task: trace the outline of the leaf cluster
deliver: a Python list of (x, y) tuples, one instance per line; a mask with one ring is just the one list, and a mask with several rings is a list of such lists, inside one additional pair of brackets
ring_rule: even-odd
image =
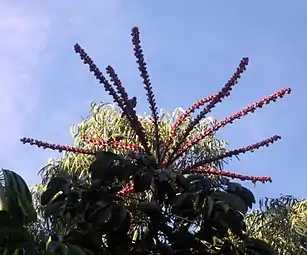
[[(202, 175), (184, 175), (174, 170), (161, 170), (157, 169), (156, 161), (147, 155), (138, 153), (123, 156), (110, 152), (103, 151), (98, 154), (95, 161), (91, 164), (88, 170), (89, 175), (81, 179), (70, 177), (56, 177), (51, 179), (41, 197), (41, 203), (44, 207), (45, 217), (51, 221), (59, 223), (66, 229), (65, 233), (53, 228), (47, 247), (47, 251), (56, 254), (99, 254), (246, 254), (275, 254), (270, 246), (262, 240), (249, 237), (246, 233), (245, 215), (256, 201), (252, 192), (239, 184), (227, 181), (221, 182)], [(132, 187), (130, 192), (123, 192), (123, 187)]]

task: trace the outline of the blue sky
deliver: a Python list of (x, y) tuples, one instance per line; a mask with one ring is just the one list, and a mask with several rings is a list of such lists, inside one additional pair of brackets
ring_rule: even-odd
[(0, 135), (0, 166), (20, 173), (30, 185), (39, 181), (37, 173), (50, 157), (60, 156), (59, 153), (32, 148), (19, 142), (20, 137), (25, 136), (60, 144), (70, 144), (69, 127), (88, 114), (90, 101), (112, 101), (73, 52), (73, 45), (77, 42), (81, 44), (103, 69), (110, 64), (116, 69), (129, 92), (139, 97), (138, 112), (148, 112), (146, 101), (132, 52), (130, 30), (135, 25), (139, 26), (148, 65), (158, 104), (161, 108), (187, 107), (197, 99), (218, 91), (231, 75), (242, 57), (250, 56), (250, 64), (241, 81), (233, 91), (232, 96), (217, 106), (212, 115), (219, 119), (224, 118), (251, 103), (284, 87), (291, 87), (293, 91), (291, 95), (247, 117), (220, 131), (218, 137), (226, 139), (232, 149), (262, 140), (275, 134), (281, 135), (283, 139), (275, 145), (241, 157), (240, 161), (233, 160), (227, 168), (232, 171), (254, 175), (270, 175), (274, 179), (272, 184), (258, 184), (254, 190), (258, 197), (291, 194), (306, 198), (307, 189), (305, 184), (307, 176), (305, 164), (307, 138), (304, 130), (307, 123), (307, 114), (305, 114), (307, 68), (307, 2), (303, 0), (291, 2), (283, 0), (259, 1), (185, 1), (181, 0), (173, 1), (83, 1), (79, 0), (55, 1), (30, 1), (1, 0), (0, 5), (0, 116), (2, 125)]

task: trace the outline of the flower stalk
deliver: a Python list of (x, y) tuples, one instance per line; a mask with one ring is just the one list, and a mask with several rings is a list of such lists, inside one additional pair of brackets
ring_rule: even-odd
[(286, 95), (291, 93), (291, 89), (290, 88), (286, 88), (281, 90), (250, 105), (244, 108), (238, 112), (234, 114), (215, 124), (213, 127), (209, 128), (203, 133), (191, 139), (183, 146), (178, 150), (176, 155), (173, 160), (179, 159), (178, 158), (196, 144), (197, 144), (202, 140), (209, 135), (210, 135), (217, 131), (221, 128), (226, 126), (227, 124), (231, 124), (236, 120), (240, 119), (250, 113), (254, 113), (257, 109), (261, 108), (266, 105), (270, 104), (272, 102), (276, 102), (277, 99), (282, 98)]
[(165, 142), (164, 149), (161, 157), (163, 161), (164, 159), (165, 161), (165, 155), (169, 148), (170, 148), (171, 142), (173, 142), (181, 125), (188, 117), (202, 106), (203, 106), (209, 102), (214, 99), (217, 94), (212, 94), (212, 95), (205, 97), (199, 100), (192, 104), (185, 112), (180, 115), (174, 124), (171, 129), (170, 134), (167, 138)]
[(281, 137), (277, 135), (276, 135), (262, 141), (256, 143), (230, 151), (223, 153), (219, 155), (210, 157), (200, 161), (186, 168), (185, 171), (196, 168), (200, 166), (203, 166), (212, 162), (224, 159), (230, 157), (237, 156), (240, 154), (244, 154), (249, 151), (253, 152), (253, 151), (258, 149), (262, 147), (267, 147), (271, 144), (272, 144), (281, 139)]
[[(74, 48), (76, 53), (80, 56), (81, 60), (83, 60), (84, 64), (88, 65), (90, 72), (93, 72), (95, 77), (100, 83), (104, 85), (105, 91), (109, 93), (113, 98), (114, 102), (120, 107), (124, 114), (127, 118), (138, 137), (140, 142), (144, 148), (147, 153), (150, 154), (150, 152), (143, 128), (135, 112), (131, 111), (131, 107), (127, 107), (128, 102), (126, 101), (118, 95), (112, 86), (105, 77), (93, 61), (79, 44), (75, 44)], [(123, 92), (121, 96), (125, 98), (125, 94)], [(118, 87), (118, 90), (120, 90), (120, 87)]]
[(272, 181), (271, 177), (267, 176), (252, 176), (240, 174), (223, 170), (224, 171), (209, 168), (207, 167), (198, 167), (188, 170), (182, 172), (185, 173), (200, 173), (211, 174), (220, 176), (227, 177), (234, 179), (238, 179), (242, 181), (252, 181), (253, 183), (260, 182), (264, 183), (267, 182), (272, 182)]
[(151, 111), (151, 116), (153, 121), (154, 127), (155, 140), (154, 145), (156, 153), (156, 157), (159, 165), (161, 163), (160, 146), (161, 146), (160, 142), (159, 127), (159, 118), (155, 98), (153, 91), (147, 68), (147, 65), (145, 61), (143, 51), (141, 45), (139, 29), (136, 27), (134, 27), (131, 32), (134, 55), (137, 61), (139, 71), (141, 76), (143, 80), (144, 87), (146, 91), (147, 100), (149, 104), (149, 107)]
[(245, 57), (241, 61), (234, 74), (233, 75), (224, 86), (219, 93), (217, 93), (214, 97), (209, 103), (206, 108), (201, 111), (188, 126), (183, 135), (180, 137), (175, 145), (173, 150), (170, 155), (168, 159), (168, 165), (169, 165), (173, 162), (173, 158), (175, 155), (177, 151), (188, 136), (193, 129), (205, 116), (207, 114), (215, 107), (217, 103), (221, 102), (224, 98), (229, 96), (232, 89), (238, 82), (246, 68), (249, 62), (249, 59)]

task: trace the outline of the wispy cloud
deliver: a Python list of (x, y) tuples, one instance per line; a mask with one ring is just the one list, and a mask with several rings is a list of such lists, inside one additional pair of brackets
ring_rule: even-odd
[[(32, 1), (23, 4), (16, 1), (0, 1), (0, 85), (0, 118), (1, 122), (0, 141), (0, 161), (1, 167), (9, 168), (22, 173), (31, 184), (38, 178), (34, 175), (46, 161), (47, 157), (55, 155), (49, 151), (36, 153), (29, 152), (29, 147), (23, 147), (19, 142), (19, 138), (27, 135), (60, 143), (64, 142), (69, 140), (67, 130), (69, 125), (78, 120), (87, 107), (91, 97), (79, 89), (87, 91), (88, 87), (86, 79), (79, 78), (74, 71), (65, 73), (65, 61), (69, 62), (73, 55), (73, 44), (79, 41), (93, 52), (106, 51), (112, 46), (112, 42), (117, 37), (122, 19), (114, 19), (119, 13), (119, 7), (116, 0), (107, 4), (103, 3), (93, 6), (81, 1), (67, 1), (59, 6), (53, 1), (46, 1), (42, 2)], [(64, 52), (70, 54), (70, 58), (61, 58)], [(81, 65), (77, 58), (73, 59), (79, 69)], [(102, 41), (104, 45), (97, 45), (96, 40)], [(67, 100), (72, 94), (76, 94), (74, 98)]]
[(0, 82), (1, 86), (0, 93), (0, 108), (1, 130), (0, 134), (1, 150), (1, 155), (11, 149), (11, 141), (22, 134), (23, 124), (27, 117), (34, 110), (41, 91), (41, 89), (35, 81), (35, 77), (39, 70), (39, 58), (46, 45), (48, 35), (47, 35), (50, 24), (47, 16), (30, 8), (25, 11), (8, 1), (0, 1), (0, 32), (1, 36), (0, 45)]

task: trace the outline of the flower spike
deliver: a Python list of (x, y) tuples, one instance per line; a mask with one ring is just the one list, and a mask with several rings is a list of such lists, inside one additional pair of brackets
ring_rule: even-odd
[(88, 65), (91, 72), (93, 72), (97, 80), (104, 85), (105, 91), (110, 93), (109, 94), (113, 97), (115, 103), (117, 103), (129, 121), (133, 129), (138, 136), (141, 143), (147, 153), (150, 154), (150, 152), (147, 143), (146, 137), (142, 126), (140, 123), (136, 114), (133, 115), (134, 111), (132, 113), (130, 108), (125, 107), (125, 103), (124, 100), (119, 97), (119, 96), (105, 77), (99, 69), (94, 62), (88, 55), (85, 51), (79, 44), (75, 44), (74, 48), (76, 53), (79, 54), (80, 58), (82, 59), (84, 63)]
[(260, 177), (262, 176), (252, 176), (239, 174), (227, 171), (224, 171), (213, 169), (206, 167), (199, 167), (189, 170), (182, 172), (184, 173), (203, 173), (210, 174), (227, 177), (235, 179), (239, 179), (242, 181), (246, 181), (248, 180), (254, 182), (252, 183), (260, 182), (264, 183), (265, 182), (272, 182), (272, 180), (270, 177), (266, 176)]
[(127, 112), (129, 112), (130, 117), (135, 118), (137, 118), (137, 115), (135, 109), (134, 109), (136, 105), (136, 97), (132, 97), (135, 101), (135, 105), (134, 106), (131, 102), (131, 99), (129, 99), (128, 94), (125, 89), (122, 85), (121, 81), (112, 66), (108, 65), (106, 69), (107, 74), (110, 76), (111, 80), (112, 84), (113, 83), (117, 90), (118, 95), (119, 95), (123, 102)]
[(68, 146), (53, 144), (29, 138), (23, 137), (25, 138), (20, 139), (20, 140), (23, 144), (27, 144), (34, 145), (40, 148), (47, 149), (56, 150), (60, 152), (65, 151), (69, 152), (86, 154), (91, 155), (95, 155), (96, 151), (91, 150), (87, 149), (80, 148)]
[[(78, 153), (91, 155), (95, 155), (97, 151), (95, 150), (81, 148), (62, 145), (53, 144), (25, 137), (19, 140), (24, 144), (27, 144), (34, 145), (40, 148), (47, 149), (56, 150), (60, 152), (65, 151), (74, 153)], [(110, 143), (101, 139), (86, 137), (84, 140), (88, 141), (94, 144), (99, 145), (99, 150), (105, 149), (109, 147), (109, 148), (116, 149), (126, 149), (131, 151), (138, 152), (142, 151), (143, 150), (139, 147), (133, 144), (114, 141)]]
[(277, 135), (276, 135), (257, 143), (249, 145), (250, 146), (243, 147), (230, 151), (224, 153), (219, 155), (207, 158), (196, 163), (186, 168), (185, 170), (188, 170), (199, 167), (199, 166), (203, 166), (212, 162), (216, 161), (221, 160), (228, 157), (238, 156), (238, 155), (243, 153), (243, 154), (249, 151), (253, 152), (255, 150), (265, 146), (267, 147), (271, 144), (272, 144), (281, 139), (281, 137)]
[(160, 146), (159, 123), (159, 118), (156, 104), (155, 97), (153, 92), (151, 83), (147, 69), (147, 65), (144, 59), (143, 51), (141, 46), (140, 35), (139, 31), (137, 27), (133, 27), (131, 35), (132, 35), (132, 39), (134, 54), (137, 60), (138, 68), (140, 72), (141, 76), (143, 80), (144, 87), (147, 93), (147, 99), (151, 113), (154, 125), (155, 143), (155, 145), (156, 155), (159, 165), (161, 161), (160, 156)]
[(212, 134), (214, 132), (218, 131), (221, 127), (225, 127), (227, 124), (232, 123), (236, 120), (250, 113), (254, 113), (257, 109), (276, 101), (277, 99), (282, 98), (286, 95), (291, 93), (291, 89), (290, 88), (286, 88), (276, 92), (275, 93), (256, 102), (244, 108), (240, 111), (234, 114), (215, 124), (213, 127), (209, 128), (203, 133), (195, 137), (189, 141), (183, 146), (179, 149), (176, 155), (173, 159), (174, 160), (178, 159), (180, 156), (193, 146), (198, 143), (207, 136)]
[(247, 66), (249, 62), (249, 59), (245, 57), (241, 61), (235, 72), (232, 77), (228, 81), (217, 95), (213, 98), (205, 109), (199, 113), (197, 117), (189, 124), (183, 135), (179, 138), (177, 143), (174, 147), (172, 153), (170, 154), (168, 164), (172, 163), (173, 162), (173, 158), (175, 155), (177, 151), (188, 136), (193, 129), (205, 116), (207, 114), (214, 108), (217, 103), (221, 102), (224, 98), (229, 96), (232, 89), (238, 82), (238, 81), (241, 77), (241, 74), (245, 71)]
[(170, 133), (165, 142), (165, 144), (163, 152), (161, 158), (163, 160), (165, 160), (165, 155), (168, 150), (170, 146), (172, 141), (176, 135), (176, 133), (182, 123), (193, 113), (202, 106), (214, 99), (214, 97), (218, 94), (215, 94), (208, 96), (201, 99), (197, 101), (191, 106), (183, 113), (180, 115), (175, 123), (172, 127)]

